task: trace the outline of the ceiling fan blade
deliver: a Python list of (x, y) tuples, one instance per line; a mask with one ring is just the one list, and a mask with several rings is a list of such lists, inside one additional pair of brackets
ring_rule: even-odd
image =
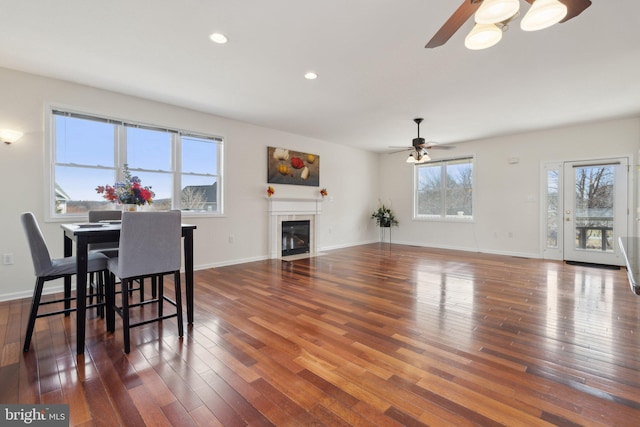
[(431, 141), (430, 142), (426, 142), (422, 144), (419, 144), (417, 147), (424, 149), (430, 150), (431, 149), (435, 149), (450, 150), (456, 148), (453, 145), (441, 144)]
[(559, 22), (562, 23), (567, 21), (577, 16), (590, 6), (592, 4), (591, 0), (562, 0), (560, 1), (566, 5), (568, 10), (567, 14), (564, 19)]
[[(396, 154), (402, 152), (413, 150), (413, 147), (405, 147), (403, 148), (398, 150), (392, 151), (386, 154)], [(402, 148), (400, 147), (389, 147), (392, 148)]]
[(449, 145), (444, 145), (429, 143), (428, 142), (424, 148), (429, 150), (434, 149), (446, 150), (450, 150), (455, 148), (455, 146)]
[(434, 48), (445, 44), (455, 33), (475, 12), (481, 4), (482, 0), (464, 0), (460, 6), (438, 31), (426, 45), (425, 48)]
[[(591, 6), (592, 2), (591, 0), (558, 0), (562, 3), (567, 7), (567, 15), (559, 23), (563, 23), (577, 16), (590, 6)], [(535, 0), (525, 0), (528, 3), (532, 5)]]

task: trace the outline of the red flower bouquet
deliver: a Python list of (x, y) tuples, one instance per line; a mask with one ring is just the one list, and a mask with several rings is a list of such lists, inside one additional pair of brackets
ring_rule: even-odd
[(113, 187), (109, 185), (96, 187), (97, 194), (103, 194), (104, 199), (122, 204), (133, 204), (138, 205), (151, 204), (155, 195), (150, 186), (141, 186), (141, 180), (136, 176), (132, 176), (126, 163), (123, 167), (123, 172), (126, 179), (122, 182), (116, 182)]

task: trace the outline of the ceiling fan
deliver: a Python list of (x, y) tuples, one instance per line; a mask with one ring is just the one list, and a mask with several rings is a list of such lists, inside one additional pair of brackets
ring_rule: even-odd
[[(424, 48), (434, 48), (445, 44), (462, 26), (467, 20), (483, 6), (481, 12), (485, 15), (490, 13), (489, 9), (493, 9), (493, 12), (506, 12), (502, 16), (491, 22), (479, 19), (477, 13), (475, 19), (477, 24), (467, 38), (471, 37), (474, 31), (478, 30), (479, 25), (485, 31), (482, 37), (486, 42), (490, 30), (494, 35), (493, 41), (483, 47), (470, 47), (465, 40), (465, 45), (471, 49), (480, 49), (491, 46), (499, 41), (502, 36), (502, 32), (510, 21), (519, 15), (519, 0), (464, 0), (462, 4), (436, 33)], [(579, 15), (592, 4), (591, 0), (525, 0), (531, 7), (521, 22), (521, 27), (527, 31), (532, 31), (545, 28), (558, 22), (563, 23)], [(564, 12), (566, 8), (566, 14), (559, 15), (554, 22), (542, 21), (537, 20), (546, 18), (553, 14), (555, 9)], [(499, 16), (499, 13), (493, 16)]]
[(407, 150), (411, 151), (407, 159), (407, 163), (423, 163), (429, 161), (431, 159), (427, 151), (429, 149), (443, 149), (448, 150), (456, 147), (449, 145), (440, 145), (434, 142), (426, 142), (425, 139), (420, 137), (420, 125), (424, 118), (416, 118), (413, 120), (417, 125), (417, 137), (412, 140), (412, 146), (406, 147), (393, 146), (389, 148), (401, 148), (403, 150), (391, 152), (396, 153)]

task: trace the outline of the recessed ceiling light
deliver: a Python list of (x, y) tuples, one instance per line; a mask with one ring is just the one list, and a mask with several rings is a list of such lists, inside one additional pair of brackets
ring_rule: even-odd
[(223, 34), (219, 33), (214, 33), (209, 36), (209, 38), (214, 42), (220, 44), (224, 44), (228, 42), (228, 38)]
[(317, 79), (318, 75), (317, 73), (313, 72), (307, 72), (304, 77), (309, 80), (312, 80)]

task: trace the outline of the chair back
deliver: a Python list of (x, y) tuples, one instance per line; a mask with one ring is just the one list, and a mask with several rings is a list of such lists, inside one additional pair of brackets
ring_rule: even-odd
[(121, 220), (122, 215), (122, 211), (118, 210), (90, 210), (88, 213), (88, 218), (89, 222), (99, 222), (105, 220)]
[(21, 215), (21, 222), (26, 235), (33, 263), (35, 274), (38, 277), (45, 276), (52, 267), (52, 262), (50, 254), (40, 228), (34, 215), (32, 212), (26, 212)]
[[(88, 213), (88, 220), (93, 223), (98, 222), (105, 220), (121, 220), (122, 214), (122, 210), (90, 210)], [(89, 250), (94, 251), (101, 251), (109, 257), (116, 256), (117, 243), (109, 242), (104, 243), (91, 243), (89, 246)], [(113, 252), (108, 252), (111, 250)]]
[(120, 279), (176, 271), (180, 270), (181, 262), (181, 211), (168, 211), (166, 212), (123, 212), (119, 246), (118, 265), (116, 274)]

